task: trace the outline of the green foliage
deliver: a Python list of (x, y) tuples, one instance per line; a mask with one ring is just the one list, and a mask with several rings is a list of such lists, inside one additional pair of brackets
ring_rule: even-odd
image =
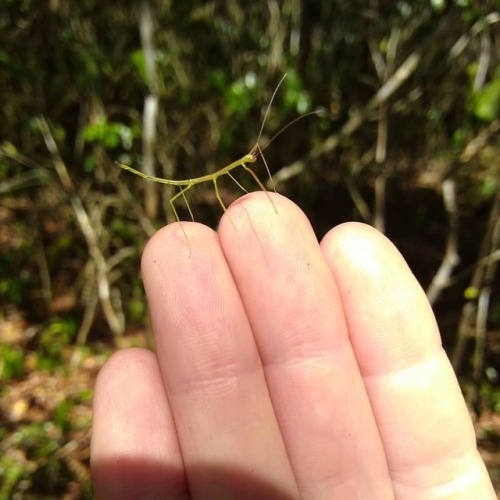
[(96, 122), (88, 124), (84, 129), (83, 137), (88, 142), (98, 142), (107, 149), (113, 149), (119, 146), (128, 149), (131, 147), (133, 139), (138, 136), (139, 132), (136, 126), (135, 130), (119, 122), (109, 122), (105, 116), (101, 116)]
[(444, 0), (430, 0), (430, 4), (433, 10), (434, 10), (437, 12), (442, 12), (444, 9), (446, 5)]
[[(26, 267), (22, 267), (19, 250), (16, 252), (9, 252), (4, 254), (0, 254), (0, 296), (4, 302), (18, 305), (22, 303), (25, 293), (33, 283), (33, 277), (30, 269)], [(18, 274), (12, 276), (11, 271), (14, 267), (18, 269)]]
[[(494, 412), (496, 413), (500, 413), (500, 387), (489, 382), (490, 381), (486, 381), (481, 384), (480, 391), (481, 398), (486, 402), (486, 406)], [(496, 379), (495, 382), (498, 382), (498, 377), (499, 375), (497, 370), (494, 370)]]
[(37, 350), (37, 364), (39, 368), (51, 371), (58, 368), (62, 365), (64, 357), (64, 349), (72, 343), (77, 330), (77, 323), (74, 318), (54, 318), (49, 321), (47, 325), (40, 333), (39, 346)]
[(59, 403), (54, 410), (54, 423), (58, 426), (62, 433), (67, 433), (71, 428), (70, 413), (74, 406), (73, 402), (66, 398)]
[[(27, 491), (35, 492), (37, 498), (44, 498), (48, 495), (52, 496), (65, 491), (64, 483), (75, 479), (60, 453), (60, 441), (61, 435), (52, 422), (34, 423), (20, 426), (19, 430), (11, 437), (11, 447), (19, 451), (18, 456), (7, 454), (0, 458), (0, 499), (6, 499), (15, 498), (22, 494), (25, 499)], [(90, 484), (82, 485), (90, 494)]]
[(10, 303), (19, 305), (22, 301), (22, 289), (20, 280), (16, 280), (12, 278), (7, 277), (7, 278), (0, 280), (0, 294), (6, 298), (4, 299)]
[(29, 470), (25, 469), (15, 458), (3, 456), (5, 457), (0, 457), (0, 478), (1, 482), (0, 491), (0, 500), (8, 500), (13, 498), (12, 493), (17, 483), (25, 476), (29, 476)]
[(490, 123), (499, 118), (500, 116), (500, 77), (497, 77), (482, 88), (475, 96), (474, 113), (476, 117), (486, 122)]
[[(91, 365), (75, 367), (68, 372), (67, 365), (76, 360), (98, 362), (102, 365), (104, 358), (109, 355), (108, 349), (68, 348), (63, 362), (67, 369), (50, 373), (34, 372), (35, 365), (28, 358), (22, 381), (2, 379), (10, 389), (2, 393), (7, 398), (2, 404), (2, 410), (7, 409), (6, 418), (13, 418), (8, 425), (0, 427), (0, 500), (14, 498), (92, 498), (88, 469), (89, 455), (89, 436), (88, 431), (91, 421), (92, 384), (88, 383), (88, 370), (96, 369)], [(8, 409), (19, 406), (26, 408), (16, 417), (12, 417)], [(46, 330), (58, 331), (66, 328), (50, 324)], [(1, 357), (7, 352), (2, 344)], [(17, 350), (16, 357), (21, 353)], [(12, 345), (6, 347), (14, 349)]]
[(299, 114), (304, 114), (310, 111), (312, 107), (312, 99), (310, 94), (304, 87), (304, 83), (295, 70), (291, 69), (287, 71), (283, 87), (283, 96), (282, 101), (284, 110), (288, 112), (293, 111)]
[(130, 319), (132, 321), (137, 324), (142, 324), (147, 316), (147, 307), (142, 292), (137, 288), (135, 288), (135, 292), (133, 297), (128, 301), (127, 306), (127, 315)]
[(93, 398), (93, 391), (89, 389), (81, 389), (77, 394), (77, 398), (80, 402), (87, 403), (91, 403)]
[(113, 220), (111, 228), (113, 234), (121, 239), (123, 243), (136, 243), (135, 239), (136, 235), (130, 223), (128, 223), (125, 219), (119, 218)]
[(20, 346), (4, 342), (0, 342), (0, 381), (8, 381), (12, 379), (22, 377), (25, 373), (24, 361), (25, 355), (24, 351)]
[(500, 65), (494, 70), (492, 79), (479, 89), (474, 89), (474, 82), (478, 69), (478, 64), (474, 63), (469, 66), (468, 71), (470, 82), (470, 87), (468, 99), (468, 107), (471, 114), (480, 120), (489, 123), (500, 117)]
[(230, 116), (235, 115), (242, 117), (246, 116), (254, 104), (255, 97), (256, 93), (255, 92), (257, 84), (257, 77), (254, 72), (248, 72), (248, 73), (225, 88), (225, 105), (226, 111)]

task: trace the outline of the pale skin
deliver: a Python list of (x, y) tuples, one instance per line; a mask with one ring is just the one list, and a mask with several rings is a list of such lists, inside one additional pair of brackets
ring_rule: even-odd
[(94, 488), (97, 499), (336, 499), (496, 499), (484, 465), (477, 451), (473, 427), (452, 368), (442, 348), (434, 316), (424, 294), (399, 252), (386, 238), (369, 226), (350, 222), (332, 229), (318, 245), (306, 216), (290, 200), (272, 193), (273, 206), (263, 192), (245, 195), (230, 206), (221, 221), (218, 233), (197, 223), (172, 224), (159, 231), (149, 242), (143, 254), (142, 271), (156, 343), (156, 353), (137, 348), (119, 351), (110, 358), (100, 373), (95, 388), (91, 459)]

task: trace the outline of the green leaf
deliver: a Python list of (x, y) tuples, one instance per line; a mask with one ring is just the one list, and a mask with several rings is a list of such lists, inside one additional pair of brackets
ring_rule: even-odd
[(480, 119), (489, 123), (500, 117), (500, 78), (496, 78), (485, 86), (481, 91), (477, 93), (474, 109), (474, 114)]
[(25, 372), (24, 361), (24, 352), (20, 346), (3, 343), (0, 346), (0, 380), (10, 380), (14, 378), (19, 378), (23, 376)]

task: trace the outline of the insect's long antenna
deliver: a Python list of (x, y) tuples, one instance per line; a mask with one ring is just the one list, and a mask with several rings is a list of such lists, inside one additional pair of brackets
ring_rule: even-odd
[[(274, 191), (276, 191), (270, 170), (263, 154), (259, 143), (263, 133), (264, 127), (272, 105), (274, 99), (280, 87), (287, 75), (286, 72), (278, 83), (274, 90), (265, 112), (258, 135), (256, 142), (251, 152), (255, 159), (256, 159), (259, 154), (262, 158), (270, 180), (273, 186)], [(243, 164), (244, 168), (250, 172), (255, 178), (256, 176), (254, 172)], [(261, 186), (265, 192), (264, 186), (258, 181), (259, 186)], [(268, 142), (266, 146), (270, 143)]]
[(309, 116), (314, 115), (319, 115), (325, 113), (325, 109), (318, 109), (304, 114), (297, 117), (291, 121), (283, 127), (273, 136), (268, 140), (264, 146), (258, 148), (260, 154), (262, 155), (262, 151), (266, 149), (272, 142), (286, 130), (300, 120)]
[(293, 120), (279, 130), (265, 145), (261, 147), (258, 140), (252, 151), (255, 158), (259, 156), (261, 157), (265, 166), (269, 178), (274, 191), (276, 193), (276, 187), (268, 165), (263, 152), (277, 137), (289, 127), (294, 124), (301, 119), (311, 115), (316, 115), (324, 113), (324, 110), (320, 109), (318, 110), (312, 111), (298, 117)]
[(256, 148), (257, 150), (262, 159), (264, 164), (274, 191), (276, 194), (276, 187), (267, 162), (263, 154), (262, 148), (260, 146), (258, 142), (257, 141)]
[(266, 121), (268, 116), (274, 99), (280, 87), (287, 75), (286, 72), (277, 85), (267, 106), (264, 116), (254, 148), (251, 150), (255, 158), (260, 155), (262, 159), (274, 190), (276, 192), (274, 181), (270, 172), (270, 170), (266, 160), (263, 154), (263, 150), (267, 148), (277, 137), (289, 127), (297, 122), (297, 121), (310, 115), (322, 113), (324, 110), (316, 110), (297, 117), (282, 128), (262, 147), (260, 146), (260, 142)]
[(264, 115), (259, 133), (257, 139), (255, 148), (256, 147), (257, 147), (261, 138), (266, 121), (270, 111), (271, 106), (279, 88), (286, 77), (288, 75), (285, 73), (279, 82), (274, 91), (269, 102)]

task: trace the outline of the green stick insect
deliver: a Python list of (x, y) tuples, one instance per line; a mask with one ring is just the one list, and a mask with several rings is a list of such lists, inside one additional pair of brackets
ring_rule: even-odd
[(251, 151), (232, 163), (212, 173), (190, 179), (178, 180), (174, 180), (151, 176), (122, 163), (116, 162), (121, 168), (148, 180), (160, 183), (180, 187), (179, 192), (172, 196), (169, 201), (171, 207), (175, 217), (180, 226), (189, 246), (189, 240), (180, 220), (174, 203), (181, 197), (183, 198), (192, 220), (194, 221), (194, 217), (186, 197), (186, 192), (196, 185), (207, 182), (213, 182), (216, 197), (219, 203), (226, 213), (227, 209), (220, 196), (217, 181), (221, 176), (228, 175), (243, 191), (247, 192), (244, 188), (231, 173), (236, 168), (241, 167), (251, 175), (259, 186), (267, 195), (276, 213), (277, 211), (276, 207), (263, 184), (252, 169), (248, 165), (256, 162), (260, 154), (275, 192), (274, 183), (268, 165), (262, 153), (265, 148), (280, 134), (287, 128), (301, 118), (308, 115), (303, 115), (289, 123), (284, 127), (262, 148), (259, 143), (273, 101), (279, 88), (286, 76), (286, 73), (281, 79), (275, 89), (266, 110), (258, 136), (257, 140)]

